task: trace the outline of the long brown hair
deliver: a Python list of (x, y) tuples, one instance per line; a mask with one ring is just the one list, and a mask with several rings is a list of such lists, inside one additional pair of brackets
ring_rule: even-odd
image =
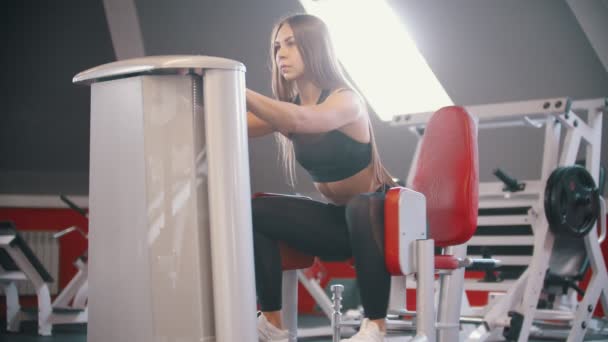
[[(335, 90), (341, 88), (346, 88), (356, 92), (355, 88), (351, 86), (344, 74), (336, 56), (327, 26), (322, 20), (315, 16), (307, 14), (296, 14), (283, 19), (276, 24), (272, 32), (270, 44), (270, 54), (272, 62), (272, 90), (274, 95), (278, 100), (292, 102), (296, 95), (295, 81), (288, 81), (281, 75), (276, 60), (275, 38), (282, 26), (286, 24), (292, 29), (295, 41), (303, 62), (305, 71), (310, 75), (315, 86), (321, 89)], [(283, 161), (288, 182), (291, 186), (295, 187), (295, 156), (292, 141), (280, 133), (274, 133), (279, 145), (280, 155)], [(394, 184), (392, 179), (381, 163), (377, 149), (371, 123), (368, 118), (372, 151), (371, 162), (375, 179), (381, 184)]]

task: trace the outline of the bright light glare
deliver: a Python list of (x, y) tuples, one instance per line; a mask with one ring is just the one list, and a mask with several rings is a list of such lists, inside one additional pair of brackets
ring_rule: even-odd
[(425, 61), (394, 12), (384, 0), (301, 0), (302, 5), (308, 13), (318, 16), (328, 25), (339, 59), (369, 103), (382, 120), (390, 121), (394, 115), (433, 111), (439, 108), (453, 103)]

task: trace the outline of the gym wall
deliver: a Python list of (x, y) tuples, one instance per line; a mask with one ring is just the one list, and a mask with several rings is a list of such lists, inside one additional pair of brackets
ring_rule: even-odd
[(72, 85), (71, 79), (76, 73), (96, 65), (114, 61), (114, 54), (102, 4), (98, 1), (64, 0), (60, 1), (10, 0), (4, 1), (0, 17), (3, 47), (0, 56), (3, 68), (0, 80), (0, 194), (32, 194), (36, 195), (65, 193), (88, 195), (88, 180), (90, 88)]

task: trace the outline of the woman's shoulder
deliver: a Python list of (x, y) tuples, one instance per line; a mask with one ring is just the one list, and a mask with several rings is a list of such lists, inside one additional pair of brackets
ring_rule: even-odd
[(343, 92), (350, 92), (355, 93), (355, 92), (352, 88), (345, 86), (342, 86), (328, 90), (326, 90), (328, 93), (328, 95), (331, 95)]
[(325, 99), (329, 97), (334, 95), (338, 95), (338, 94), (346, 99), (348, 99), (362, 103), (366, 103), (365, 102), (362, 96), (354, 89), (350, 87), (346, 86), (342, 86), (327, 90), (324, 90), (325, 94)]
[(356, 90), (352, 88), (347, 86), (338, 87), (330, 91), (327, 97), (335, 96), (340, 98), (339, 102), (351, 109), (351, 110), (356, 111), (361, 114), (363, 113), (367, 116), (368, 111), (366, 102), (362, 95)]

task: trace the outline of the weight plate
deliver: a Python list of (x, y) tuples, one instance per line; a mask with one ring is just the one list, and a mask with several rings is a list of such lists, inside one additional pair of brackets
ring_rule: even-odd
[(595, 225), (596, 221), (599, 216), (599, 191), (593, 179), (587, 170), (582, 166), (574, 166), (560, 167), (553, 171), (546, 184), (544, 201), (545, 209), (545, 213), (551, 229), (555, 234), (563, 234), (575, 237), (581, 237), (586, 235)]

